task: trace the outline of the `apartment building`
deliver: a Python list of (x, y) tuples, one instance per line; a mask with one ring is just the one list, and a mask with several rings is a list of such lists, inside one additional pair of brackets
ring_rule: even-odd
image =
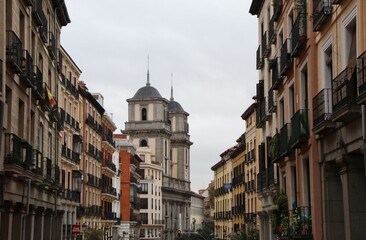
[(140, 209), (141, 205), (140, 196), (140, 181), (144, 176), (144, 172), (140, 168), (140, 164), (142, 160), (136, 153), (136, 149), (133, 145), (131, 139), (126, 134), (114, 134), (114, 138), (119, 157), (119, 171), (122, 173), (120, 177), (120, 183), (119, 183), (121, 191), (120, 202), (120, 208), (121, 218), (119, 223), (114, 227), (118, 228), (118, 236), (124, 237), (128, 237), (131, 239), (139, 239), (141, 222)]
[(81, 71), (73, 61), (64, 48), (60, 47), (59, 52), (59, 64), (61, 72), (61, 77), (59, 80), (59, 93), (60, 121), (57, 126), (63, 131), (60, 131), (61, 139), (60, 143), (61, 147), (61, 152), (60, 177), (62, 190), (60, 194), (61, 196), (61, 204), (65, 210), (63, 221), (63, 239), (70, 239), (72, 236), (72, 225), (76, 223), (76, 210), (80, 203), (81, 191), (82, 172), (80, 167), (80, 163), (82, 147), (82, 141), (80, 116), (81, 97), (78, 91), (78, 84)]
[(71, 22), (64, 1), (36, 1), (8, 0), (0, 2), (0, 66), (0, 167), (1, 203), (3, 210), (1, 214), (0, 239), (61, 239), (63, 235), (62, 227), (68, 217), (71, 224), (71, 217), (64, 214), (68, 210), (73, 211), (74, 207), (72, 203), (68, 206), (62, 206), (60, 168), (62, 164), (60, 159), (61, 151), (60, 145), (61, 139), (59, 134), (62, 129), (60, 122), (59, 97), (60, 91), (58, 83), (61, 78), (61, 67), (58, 60), (60, 47), (60, 38), (61, 28)]
[(258, 172), (259, 166), (258, 149), (258, 145), (256, 144), (256, 140), (259, 139), (259, 132), (256, 127), (256, 103), (249, 106), (241, 116), (241, 117), (245, 122), (246, 127), (245, 136), (245, 140), (246, 150), (244, 158), (244, 165), (243, 178), (242, 180), (245, 186), (244, 191), (244, 210), (245, 214), (244, 217), (244, 221), (246, 225), (246, 232), (249, 234), (258, 233), (260, 228), (264, 224), (261, 224), (262, 214), (261, 200), (259, 197), (261, 192), (263, 188), (267, 187), (265, 178), (263, 178), (267, 175), (263, 172)]
[(245, 232), (245, 190), (246, 184), (244, 180), (245, 172), (244, 165), (245, 167), (246, 147), (246, 138), (244, 133), (237, 141), (238, 146), (236, 148), (231, 154), (232, 162), (232, 180), (231, 184), (233, 200), (232, 201), (232, 212), (233, 232)]
[(231, 154), (236, 150), (237, 146), (233, 146), (221, 154), (220, 153), (221, 160), (210, 168), (214, 173), (214, 209), (215, 231), (215, 236), (222, 239), (230, 238), (234, 232), (233, 228), (232, 215), (233, 198), (232, 185), (232, 178), (233, 176), (232, 171), (233, 167), (232, 161)]
[(316, 137), (314, 144), (316, 148), (317, 159), (316, 163), (320, 166), (321, 194), (322, 198), (321, 205), (323, 214), (314, 220), (313, 224), (322, 223), (323, 228), (313, 234), (322, 235), (324, 239), (363, 239), (366, 231), (363, 227), (366, 222), (366, 208), (364, 204), (366, 197), (365, 187), (366, 183), (365, 174), (365, 100), (364, 88), (366, 77), (366, 40), (365, 36), (366, 20), (365, 16), (366, 6), (366, 1), (354, 0), (352, 1), (313, 1), (312, 11), (314, 16), (312, 28), (315, 34), (316, 57), (313, 64), (318, 68), (314, 76), (315, 82), (311, 89), (312, 103), (312, 127), (313, 133)]
[[(112, 227), (120, 220), (120, 216), (115, 212), (113, 210), (113, 203), (119, 200), (116, 189), (113, 184), (118, 173), (117, 167), (113, 161), (113, 155), (116, 150), (115, 143), (113, 137), (113, 133), (117, 128), (110, 115), (104, 113), (102, 117), (102, 126), (103, 130), (102, 141), (102, 153), (103, 155), (101, 172), (102, 174), (102, 187), (101, 196), (102, 218), (102, 226), (108, 234), (108, 235), (112, 235)], [(100, 94), (92, 94), (97, 99), (104, 99)]]
[(101, 228), (102, 212), (101, 202), (102, 200), (101, 195), (103, 187), (102, 170), (103, 153), (102, 150), (102, 142), (104, 134), (104, 130), (102, 124), (103, 115), (105, 111), (100, 103), (89, 91), (85, 83), (79, 80), (79, 92), (82, 98), (81, 103), (81, 119), (83, 123), (81, 131), (82, 131), (83, 141), (83, 148), (80, 167), (83, 172), (83, 181), (80, 205), (77, 212), (77, 222), (84, 227), (97, 228)]
[[(320, 214), (320, 209), (312, 208), (314, 199), (319, 199), (319, 166), (313, 159), (313, 137), (310, 137), (309, 112), (309, 83), (315, 70), (311, 60), (314, 56), (313, 37), (314, 33), (308, 29), (309, 22), (308, 1), (300, 0), (298, 1), (276, 1), (274, 5), (271, 1), (253, 1), (250, 12), (258, 16), (260, 46), (257, 52), (257, 67), (260, 81), (257, 85), (257, 107), (256, 111), (257, 117), (257, 128), (261, 129), (259, 152), (259, 171), (263, 177), (259, 182), (267, 181), (266, 186), (262, 187), (262, 206), (267, 215), (261, 234), (264, 239), (273, 239), (274, 235), (282, 236), (293, 235), (312, 235), (311, 219)], [(288, 200), (286, 208), (274, 211), (278, 205), (277, 200), (280, 193), (286, 194)], [(296, 227), (294, 224), (297, 217), (301, 218)], [(278, 190), (278, 183), (282, 186)]]
[(257, 67), (260, 81), (257, 86), (257, 124), (261, 131), (261, 145), (259, 149), (260, 169), (263, 155), (265, 160), (264, 166), (274, 166), (274, 185), (279, 183), (280, 187), (268, 200), (262, 199), (263, 209), (268, 212), (269, 222), (261, 228), (261, 238), (266, 239), (273, 239), (275, 235), (282, 237), (297, 237), (319, 239), (362, 239), (363, 229), (357, 227), (356, 221), (362, 224), (365, 207), (361, 202), (366, 198), (363, 189), (365, 184), (364, 145), (364, 117), (362, 113), (365, 60), (365, 34), (364, 1), (312, 1), (298, 0), (296, 1), (253, 1), (249, 12), (258, 16), (259, 36), (260, 47), (257, 52)]

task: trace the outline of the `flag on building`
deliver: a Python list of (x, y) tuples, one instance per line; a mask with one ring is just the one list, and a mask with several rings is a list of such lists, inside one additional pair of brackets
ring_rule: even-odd
[(56, 101), (47, 85), (46, 84), (46, 89), (47, 95), (49, 102), (50, 105), (52, 106), (56, 105), (57, 102)]

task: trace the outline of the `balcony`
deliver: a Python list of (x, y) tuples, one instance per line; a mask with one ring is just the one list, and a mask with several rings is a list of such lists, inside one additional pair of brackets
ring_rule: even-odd
[(50, 121), (55, 122), (61, 121), (60, 120), (60, 114), (59, 109), (56, 103), (56, 106), (52, 106), (50, 107), (49, 116)]
[(29, 52), (25, 50), (23, 52), (22, 50), (23, 59), (22, 70), (21, 79), (27, 88), (33, 88), (33, 80), (34, 76), (33, 69), (33, 60)]
[(273, 3), (273, 14), (272, 19), (273, 17), (274, 21), (278, 21), (279, 17), (281, 14), (283, 6), (282, 1), (283, 0), (274, 0)]
[(281, 128), (279, 135), (279, 156), (282, 157), (288, 156), (291, 152), (291, 150), (289, 146), (290, 136), (291, 138), (291, 124), (287, 123)]
[(329, 130), (334, 129), (335, 125), (331, 120), (332, 112), (332, 89), (326, 88), (322, 90), (313, 98), (313, 129), (314, 133), (318, 134), (322, 134), (329, 131)]
[(290, 39), (286, 39), (281, 48), (280, 67), (280, 75), (282, 76), (286, 76), (288, 73), (291, 67), (292, 63), (292, 59), (290, 49), (290, 45), (291, 41)]
[(41, 40), (42, 40), (45, 45), (48, 41), (48, 22), (47, 17), (43, 14), (41, 14), (40, 17), (42, 22), (42, 26), (40, 26), (39, 31)]
[(42, 14), (44, 17), (44, 14), (42, 8), (42, 0), (34, 0), (35, 6), (32, 7), (32, 14), (33, 20), (37, 26), (42, 26)]
[(57, 50), (56, 39), (55, 35), (51, 32), (49, 32), (49, 44), (47, 48), (48, 48), (49, 55), (50, 55), (53, 60), (55, 60), (57, 55)]
[(114, 212), (105, 211), (103, 214), (103, 219), (108, 220), (117, 220), (117, 214)]
[(43, 75), (39, 68), (37, 67), (36, 66), (36, 70), (34, 78), (34, 88), (32, 92), (35, 97), (36, 100), (43, 100), (44, 98), (44, 91), (45, 91), (43, 87)]
[(32, 154), (32, 163), (31, 167), (36, 174), (40, 176), (43, 176), (43, 157), (42, 152), (36, 149), (33, 149)]
[(86, 183), (92, 186), (100, 188), (100, 186), (101, 188), (103, 184), (102, 183), (102, 179), (99, 178), (89, 173), (87, 175), (87, 181)]
[(6, 32), (6, 60), (10, 67), (16, 74), (20, 74), (23, 72), (22, 67), (22, 43), (18, 36), (12, 31), (8, 30)]
[[(273, 214), (274, 214), (273, 218), (275, 220), (271, 223), (273, 224), (274, 234), (280, 239), (296, 239), (311, 240), (313, 239), (312, 232), (312, 226), (311, 207), (308, 206), (304, 207), (299, 207), (292, 210), (274, 210)], [(279, 228), (282, 231), (278, 231)]]
[(330, 0), (314, 0), (313, 3), (313, 31), (320, 31), (327, 19), (330, 19), (330, 17), (332, 13), (332, 7), (330, 3)]
[(264, 62), (262, 57), (261, 56), (261, 46), (260, 44), (256, 52), (256, 69), (259, 70), (263, 68)]
[(269, 43), (268, 45), (268, 38), (267, 40), (268, 36), (267, 31), (263, 34), (262, 39), (261, 45), (262, 47), (262, 58), (267, 58), (269, 55), (271, 51), (271, 47)]
[(271, 69), (272, 69), (272, 89), (274, 90), (278, 90), (282, 85), (283, 80), (282, 78), (279, 70), (280, 68), (277, 58), (276, 58), (271, 61), (273, 61), (272, 63), (273, 65)]
[(5, 144), (4, 165), (5, 171), (13, 172), (18, 173), (23, 173), (23, 170), (31, 170), (33, 165), (32, 154), (33, 149), (31, 145), (27, 141), (12, 133), (5, 133)]
[(305, 48), (307, 40), (307, 27), (306, 29), (307, 21), (307, 15), (303, 13), (302, 13), (297, 16), (297, 17), (293, 25), (291, 33), (292, 45), (291, 57), (297, 57), (300, 55), (300, 51)]
[(360, 55), (357, 59), (357, 81), (358, 93), (357, 102), (360, 104), (366, 104), (366, 50), (364, 53)]
[(356, 69), (348, 67), (341, 72), (338, 76), (334, 78), (332, 82), (333, 95), (333, 109), (332, 120), (336, 122), (348, 122), (360, 115), (360, 106), (356, 104), (357, 90)]
[(271, 116), (271, 115), (268, 110), (268, 106), (265, 98), (263, 98), (263, 99), (257, 102), (256, 112), (256, 116), (257, 120), (256, 125), (257, 128), (262, 128), (265, 124), (265, 123)]
[(249, 163), (255, 161), (255, 156), (256, 158), (255, 153), (255, 149), (253, 149), (249, 151), (246, 156), (246, 163)]
[(275, 23), (274, 14), (270, 20), (269, 25), (269, 29), (268, 33), (269, 43), (271, 44), (275, 44), (276, 40), (276, 36)]
[[(53, 97), (47, 84), (45, 83), (43, 83), (43, 90), (44, 88), (43, 96), (44, 96), (41, 100), (40, 98), (39, 104), (44, 111), (51, 111), (53, 108), (54, 107), (51, 101), (49, 94), (51, 94), (52, 98), (53, 98)], [(54, 99), (52, 100), (55, 101)]]
[(247, 223), (251, 224), (255, 224), (256, 220), (256, 214), (254, 213), (245, 213), (244, 216), (244, 222)]
[(103, 186), (102, 189), (102, 194), (107, 194), (114, 198), (118, 197), (117, 196), (116, 188), (115, 188), (111, 186)]
[(280, 155), (279, 154), (279, 137), (280, 137), (279, 133), (278, 133), (274, 135), (269, 142), (268, 147), (269, 145), (269, 157), (271, 158), (272, 162), (273, 163), (277, 163), (279, 159)]
[(109, 176), (110, 174), (115, 175), (117, 170), (116, 165), (112, 162), (110, 160), (104, 159), (104, 165), (103, 163), (102, 168), (108, 172), (109, 172)]
[(81, 194), (80, 191), (76, 191), (68, 189), (65, 189), (63, 195), (64, 199), (79, 203), (80, 203), (80, 198)]
[(306, 109), (303, 109), (299, 110), (292, 116), (291, 121), (291, 136), (290, 140), (291, 148), (298, 148), (302, 145), (300, 144), (306, 143), (309, 137), (309, 129), (308, 110)]
[(273, 113), (276, 112), (277, 106), (277, 96), (274, 89), (272, 88), (271, 88), (268, 93), (268, 111), (269, 113)]
[(269, 189), (277, 186), (278, 184), (278, 172), (277, 168), (276, 171), (274, 165), (269, 165), (268, 168), (265, 169), (257, 174), (257, 188), (258, 192), (262, 192)]

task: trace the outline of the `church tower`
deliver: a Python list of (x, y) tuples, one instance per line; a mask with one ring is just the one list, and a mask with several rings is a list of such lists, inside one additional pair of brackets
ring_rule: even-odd
[(141, 191), (140, 196), (141, 206), (140, 213), (142, 224), (140, 230), (140, 239), (160, 239), (171, 240), (175, 239), (177, 235), (177, 231), (183, 231), (190, 230), (190, 206), (191, 202), (190, 175), (190, 147), (192, 143), (190, 139), (188, 123), (188, 114), (179, 103), (174, 100), (172, 87), (170, 101), (162, 97), (158, 90), (150, 85), (150, 78), (148, 69), (146, 86), (141, 87), (132, 98), (127, 99), (128, 105), (128, 120), (125, 124), (124, 134), (128, 134), (133, 144), (136, 148), (136, 152), (143, 161), (140, 165), (144, 176), (140, 179)]
[(124, 133), (129, 135), (132, 142), (136, 149), (136, 153), (144, 161), (140, 163), (140, 169), (144, 172), (140, 182), (140, 190), (141, 188), (140, 199), (141, 207), (140, 212), (141, 220), (140, 239), (161, 239), (161, 235), (163, 231), (164, 224), (163, 220), (162, 195), (162, 182), (164, 169), (163, 163), (168, 157), (170, 146), (171, 131), (168, 116), (168, 107), (169, 101), (161, 96), (158, 90), (150, 85), (149, 72), (148, 70), (146, 86), (140, 88), (132, 98), (127, 99), (128, 105), (128, 120), (125, 124), (125, 128)]

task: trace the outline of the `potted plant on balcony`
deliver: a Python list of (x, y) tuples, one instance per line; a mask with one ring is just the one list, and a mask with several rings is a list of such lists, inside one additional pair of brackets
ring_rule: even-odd
[(282, 237), (282, 236), (286, 236), (288, 235), (289, 227), (289, 221), (287, 212), (288, 208), (288, 199), (286, 194), (282, 191), (278, 191), (274, 197), (273, 200), (273, 204), (271, 207), (272, 211), (273, 210), (272, 214), (273, 232), (279, 236)]

